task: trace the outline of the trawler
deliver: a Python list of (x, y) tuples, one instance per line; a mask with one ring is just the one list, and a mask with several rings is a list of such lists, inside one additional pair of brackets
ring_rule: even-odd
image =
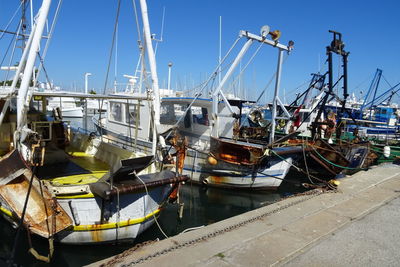
[[(270, 147), (256, 143), (240, 142), (233, 137), (243, 109), (243, 103), (247, 102), (227, 98), (222, 91), (224, 85), (250, 46), (257, 41), (279, 49), (278, 67), (281, 67), (283, 52), (292, 50), (293, 42), (286, 46), (278, 42), (280, 31), (270, 31), (268, 26), (263, 26), (261, 36), (244, 31), (240, 31), (239, 37), (247, 40), (219, 85), (214, 91), (212, 98), (202, 98), (200, 93), (193, 97), (175, 96), (161, 97), (160, 122), (157, 131), (163, 134), (167, 142), (171, 134), (171, 129), (177, 130), (179, 134), (187, 138), (188, 150), (183, 170), (185, 174), (189, 176), (193, 182), (219, 187), (253, 189), (277, 189), (285, 177), (291, 165), (293, 159), (282, 148), (275, 153), (282, 154), (281, 158), (269, 152)], [(108, 113), (102, 118), (95, 118), (94, 123), (100, 133), (121, 146), (146, 153), (150, 147), (148, 133), (152, 128), (151, 124), (140, 125), (138, 118), (147, 116), (149, 107), (144, 103), (139, 101), (133, 102), (109, 101)], [(276, 91), (279, 87), (280, 70), (276, 80)], [(240, 157), (234, 156), (239, 153)], [(269, 36), (274, 39), (266, 38)]]
[[(163, 206), (170, 200), (176, 199), (180, 183), (184, 182), (188, 178), (171, 171), (176, 169), (172, 157), (163, 160), (157, 151), (159, 138), (154, 131), (151, 154), (145, 155), (139, 152), (131, 152), (108, 143), (85, 131), (72, 131), (68, 124), (57, 116), (51, 117), (46, 116), (46, 93), (35, 92), (29, 85), (51, 1), (43, 0), (37, 19), (22, 56), (11, 87), (0, 99), (0, 106), (2, 110), (1, 123), (0, 194), (0, 214), (18, 228), (25, 227), (27, 231), (49, 240), (51, 257), (54, 241), (71, 244), (81, 244), (115, 242), (122, 240), (133, 240), (155, 222)], [(141, 0), (145, 38), (150, 61), (155, 60), (152, 50), (146, 2)], [(37, 258), (49, 261), (47, 257), (41, 256), (31, 247), (31, 251)], [(157, 98), (150, 95), (139, 100), (152, 102)], [(157, 94), (156, 74), (154, 73), (153, 93)], [(102, 99), (110, 97), (88, 95), (83, 97)], [(157, 110), (153, 110), (155, 125), (157, 125)], [(15, 87), (20, 76), (22, 79), (19, 88)], [(133, 101), (131, 97), (125, 97), (123, 101)], [(153, 108), (159, 105), (153, 104)]]

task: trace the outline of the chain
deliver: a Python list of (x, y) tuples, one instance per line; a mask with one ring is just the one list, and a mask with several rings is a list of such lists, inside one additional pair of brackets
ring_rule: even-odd
[[(190, 246), (194, 244), (208, 239), (213, 238), (219, 235), (233, 230), (263, 218), (279, 212), (283, 210), (313, 198), (319, 195), (330, 192), (335, 193), (335, 190), (329, 190), (315, 189), (309, 191), (289, 196), (274, 202), (275, 203), (282, 201), (286, 199), (292, 198), (300, 196), (308, 196), (306, 197), (281, 206), (277, 208), (259, 215), (240, 222), (226, 227), (222, 229), (217, 230), (196, 238), (180, 243), (176, 243), (176, 245), (170, 247), (138, 259), (126, 264), (120, 265), (126, 267), (131, 266), (142, 263), (151, 259), (171, 252), (175, 250)], [(132, 248), (117, 256), (108, 262), (101, 265), (102, 266), (108, 266), (119, 262), (119, 260), (129, 255), (134, 251), (144, 246), (156, 242), (154, 241), (147, 242), (149, 241), (135, 245), (133, 248)]]

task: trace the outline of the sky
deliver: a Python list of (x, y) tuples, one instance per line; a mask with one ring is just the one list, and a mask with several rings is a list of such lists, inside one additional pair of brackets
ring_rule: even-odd
[[(194, 88), (203, 82), (214, 70), (218, 64), (219, 50), (219, 22), (221, 16), (222, 24), (222, 55), (226, 53), (237, 38), (240, 30), (246, 30), (258, 35), (263, 25), (269, 25), (272, 30), (279, 29), (282, 34), (279, 41), (284, 45), (291, 39), (295, 43), (293, 52), (286, 57), (283, 64), (280, 97), (288, 102), (294, 98), (295, 94), (304, 90), (311, 73), (326, 70), (326, 46), (330, 44), (332, 37), (328, 30), (341, 31), (346, 51), (350, 52), (348, 65), (349, 83), (349, 90), (357, 95), (361, 91), (366, 92), (377, 68), (382, 69), (384, 77), (379, 90), (383, 92), (400, 81), (400, 53), (397, 49), (400, 45), (400, 22), (397, 17), (400, 9), (400, 1), (392, 0), (373, 1), (369, 0), (326, 1), (308, 0), (301, 1), (223, 0), (164, 0), (152, 1), (148, 0), (148, 7), (151, 31), (160, 40), (163, 11), (165, 9), (164, 29), (162, 39), (158, 44), (156, 59), (160, 86), (166, 88), (168, 76), (168, 62), (172, 63), (171, 88), (180, 91)], [(45, 62), (46, 73), (54, 83), (66, 89), (83, 90), (85, 72), (93, 73), (89, 80), (89, 88), (102, 92), (105, 86), (107, 68), (118, 1), (71, 0), (63, 2), (55, 30)], [(127, 83), (124, 74), (134, 75), (139, 56), (137, 28), (132, 0), (121, 0), (117, 42), (118, 56), (112, 60), (110, 71), (108, 88), (116, 75), (117, 83)], [(240, 82), (246, 97), (253, 100), (257, 98), (266, 87), (276, 70), (278, 51), (264, 44), (245, 70)], [(19, 4), (19, 0), (0, 0), (0, 29), (4, 29)], [(244, 43), (245, 39), (239, 41), (223, 66), (225, 72)], [(0, 40), (0, 60), (1, 60), (12, 36), (6, 35)], [(260, 45), (255, 43), (241, 62), (243, 69)], [(266, 88), (266, 95), (262, 100), (267, 101), (273, 96), (273, 83)], [(224, 90), (230, 92), (239, 90), (238, 79), (235, 84), (229, 83)], [(336, 78), (340, 75), (340, 60), (335, 57), (334, 68)], [(54, 12), (59, 0), (53, 0), (49, 18), (54, 18)], [(33, 0), (35, 13), (41, 1)], [(15, 30), (15, 23), (8, 29)], [(2, 71), (0, 79), (5, 75)], [(238, 75), (238, 69), (233, 76)]]

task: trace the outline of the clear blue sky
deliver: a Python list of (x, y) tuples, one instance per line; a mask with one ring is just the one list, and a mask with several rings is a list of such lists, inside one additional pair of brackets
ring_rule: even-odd
[[(222, 16), (223, 53), (227, 51), (242, 29), (258, 34), (261, 26), (267, 24), (273, 29), (279, 29), (282, 33), (281, 42), (286, 44), (290, 40), (295, 41), (295, 49), (283, 65), (282, 84), (288, 100), (293, 98), (296, 87), (309, 80), (311, 72), (317, 72), (319, 64), (325, 70), (325, 48), (330, 42), (332, 37), (327, 30), (332, 29), (342, 33), (349, 55), (349, 90), (357, 92), (367, 89), (376, 69), (382, 67), (385, 78), (393, 85), (400, 81), (400, 53), (398, 49), (400, 41), (398, 13), (400, 9), (400, 1), (394, 0), (373, 1), (369, 0), (359, 1), (315, 1), (207, 0), (198, 1), (190, 0), (148, 0), (151, 30), (159, 37), (161, 25), (163, 8), (166, 9), (163, 42), (158, 45), (157, 62), (160, 85), (166, 84), (169, 62), (173, 62), (172, 77), (172, 86), (181, 89), (200, 83), (216, 66), (218, 60), (219, 16)], [(117, 1), (70, 0), (63, 2), (62, 9), (46, 60), (46, 68), (51, 79), (57, 84), (70, 89), (73, 82), (79, 88), (83, 88), (83, 74), (91, 71), (90, 86), (100, 92), (104, 86), (105, 76), (115, 16)], [(118, 40), (118, 82), (126, 82), (122, 74), (133, 74), (138, 57), (136, 25), (131, 0), (122, 0)], [(276, 68), (277, 51), (265, 45), (247, 70), (243, 81), (249, 97), (254, 99), (265, 86)], [(19, 0), (0, 0), (0, 28), (4, 28), (19, 3)], [(0, 56), (4, 55), (4, 50), (9, 41), (8, 37), (0, 40)], [(248, 60), (259, 44), (254, 44), (244, 61)], [(381, 81), (381, 91), (388, 88), (387, 82)], [(109, 79), (114, 80), (114, 66), (112, 66)], [(52, 17), (57, 1), (53, 0)], [(268, 98), (272, 95), (272, 86), (269, 87)], [(36, 6), (42, 1), (34, 0)]]

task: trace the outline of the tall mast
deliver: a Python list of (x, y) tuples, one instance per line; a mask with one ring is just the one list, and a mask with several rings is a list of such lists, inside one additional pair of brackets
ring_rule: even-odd
[(153, 101), (154, 120), (153, 133), (153, 140), (152, 153), (155, 154), (156, 152), (156, 144), (157, 136), (156, 129), (159, 124), (160, 120), (160, 103), (159, 88), (155, 56), (152, 44), (149, 21), (148, 17), (148, 13), (146, 0), (140, 0), (141, 9), (142, 13), (142, 17), (144, 30), (144, 35), (147, 54), (149, 58), (149, 62), (152, 81)]
[(26, 114), (26, 108), (29, 104), (28, 94), (29, 88), (29, 84), (32, 77), (32, 73), (36, 59), (37, 52), (38, 52), (42, 36), (50, 6), (52, 0), (43, 0), (41, 8), (38, 12), (38, 16), (35, 31), (32, 32), (33, 36), (32, 42), (31, 46), (25, 49), (29, 49), (29, 52), (27, 62), (23, 72), (23, 76), (18, 94), (17, 107), (17, 130), (20, 131), (26, 122), (25, 120)]

